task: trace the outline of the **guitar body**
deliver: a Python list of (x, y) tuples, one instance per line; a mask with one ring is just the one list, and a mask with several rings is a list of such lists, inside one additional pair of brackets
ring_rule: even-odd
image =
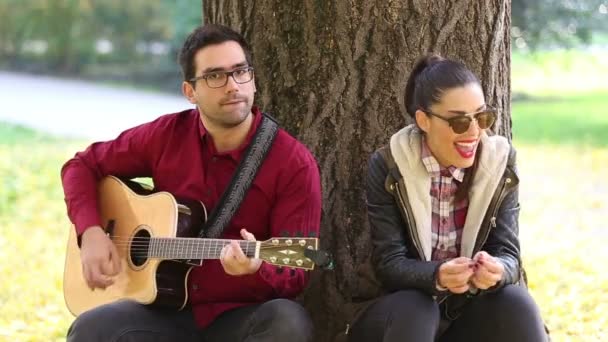
[(69, 311), (76, 316), (83, 312), (98, 306), (122, 299), (130, 299), (145, 304), (152, 304), (179, 309), (183, 308), (187, 302), (187, 278), (193, 264), (201, 263), (187, 263), (146, 257), (144, 253), (136, 254), (147, 249), (146, 242), (150, 237), (196, 237), (200, 228), (206, 219), (205, 207), (198, 201), (178, 201), (170, 194), (166, 192), (152, 193), (135, 183), (131, 182), (124, 183), (116, 177), (109, 176), (100, 181), (98, 203), (102, 225), (111, 236), (114, 243), (117, 247), (122, 266), (121, 271), (114, 279), (114, 284), (104, 290), (100, 289), (91, 290), (84, 280), (80, 255), (75, 228), (70, 229), (64, 273), (64, 297)]

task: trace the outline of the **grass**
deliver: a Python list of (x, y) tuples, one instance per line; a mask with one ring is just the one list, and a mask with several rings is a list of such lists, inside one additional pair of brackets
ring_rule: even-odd
[(56, 137), (33, 130), (29, 128), (17, 125), (12, 125), (0, 124), (0, 145), (13, 145), (38, 142), (39, 143), (57, 141)]
[(583, 145), (608, 147), (608, 92), (597, 91), (593, 92), (557, 95), (540, 97), (534, 97), (513, 101), (513, 135), (516, 143), (551, 145)]
[(10, 133), (2, 136), (0, 146), (0, 226), (3, 230), (0, 239), (0, 272), (3, 280), (0, 284), (0, 341), (46, 341), (61, 340), (72, 318), (65, 308), (62, 293), (62, 275), (65, 245), (69, 224), (67, 220), (59, 174), (61, 164), (83, 145), (75, 142), (53, 139), (54, 142), (40, 141), (40, 135), (18, 127), (11, 127), (0, 124), (0, 131)]
[[(602, 85), (583, 91), (546, 91), (540, 88), (513, 103), (514, 142), (519, 151), (518, 160), (521, 179), (521, 203), (520, 232), (524, 262), (528, 272), (530, 289), (552, 333), (553, 341), (608, 341), (608, 303), (605, 299), (604, 289), (608, 288), (608, 275), (602, 262), (608, 258), (608, 251), (603, 244), (608, 238), (605, 226), (608, 221), (608, 182), (604, 181), (608, 170), (608, 133), (601, 128), (608, 128), (608, 117), (603, 114), (608, 103)], [(0, 341), (62, 341), (73, 318), (65, 308), (62, 293), (62, 277), (65, 246), (69, 224), (66, 215), (59, 175), (60, 165), (77, 151), (85, 147), (85, 143), (52, 137), (21, 127), (0, 124), (0, 261), (0, 272), (3, 280), (0, 284)], [(513, 77), (524, 71), (542, 70), (546, 67), (530, 68), (528, 59), (518, 62), (519, 56), (514, 56)], [(572, 57), (539, 56), (540, 61), (559, 59), (566, 61)], [(515, 87), (521, 80), (514, 80), (514, 92), (525, 94), (524, 90)]]
[(512, 53), (512, 89), (515, 97), (520, 94), (525, 94), (529, 96), (552, 96), (557, 94), (561, 95), (601, 91), (608, 97), (608, 82), (606, 78), (608, 71), (608, 59), (606, 59), (606, 48), (586, 51), (580, 49), (568, 51), (558, 50), (532, 54), (516, 52)]
[(608, 169), (608, 148), (602, 147), (521, 145), (518, 150), (518, 161), (521, 180), (520, 199), (522, 209), (520, 219), (520, 236), (524, 262), (529, 278), (530, 289), (542, 312), (543, 316), (552, 332), (553, 341), (608, 341), (608, 302), (603, 300), (608, 283), (608, 275), (602, 262), (608, 258), (608, 249), (604, 248), (608, 237), (605, 225), (608, 220), (608, 183), (604, 180)]
[(608, 61), (605, 57), (606, 50), (589, 48), (588, 51), (575, 50), (569, 51), (548, 51), (534, 54), (512, 53), (513, 136), (516, 143), (552, 145), (568, 145), (608, 147), (608, 82), (605, 77), (608, 73)]
[[(604, 314), (608, 309), (608, 303), (601, 301), (603, 289), (608, 288), (608, 275), (604, 272), (602, 262), (608, 255), (602, 243), (608, 237), (600, 225), (608, 220), (608, 204), (605, 200), (608, 185), (603, 179), (608, 168), (608, 149), (603, 147), (543, 146), (521, 143), (518, 147), (520, 171), (522, 181), (521, 194), (522, 212), (520, 224), (524, 260), (530, 279), (530, 287), (553, 334), (554, 341), (583, 341), (604, 340), (608, 335), (608, 323)], [(60, 165), (76, 151), (84, 147), (84, 143), (59, 140), (54, 143), (42, 143), (24, 136), (21, 144), (0, 144), (0, 223), (3, 233), (0, 237), (0, 272), (3, 276), (0, 289), (0, 341), (61, 341), (73, 317), (65, 309), (62, 294), (62, 276), (65, 246), (69, 224), (66, 216), (59, 176)]]
[(607, 241), (608, 235), (602, 227), (608, 220), (608, 184), (605, 179), (608, 169), (608, 91), (608, 83), (602, 75), (608, 72), (608, 62), (596, 52), (566, 51), (552, 51), (533, 55), (513, 54), (512, 77), (513, 100), (512, 111), (514, 145), (519, 149), (518, 161), (521, 180), (520, 197), (522, 208), (520, 219), (520, 236), (524, 263), (529, 276), (530, 289), (552, 334), (553, 341), (608, 341), (608, 320), (605, 313), (608, 309), (608, 302), (601, 300), (608, 285), (608, 277), (601, 262), (608, 257), (608, 251), (602, 243)]

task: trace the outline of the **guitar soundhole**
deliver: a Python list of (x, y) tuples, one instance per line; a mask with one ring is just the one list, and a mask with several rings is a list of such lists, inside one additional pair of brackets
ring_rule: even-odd
[(148, 259), (148, 254), (150, 242), (150, 235), (148, 231), (144, 229), (140, 229), (142, 230), (137, 231), (133, 238), (130, 250), (130, 257), (131, 261), (134, 266), (139, 267), (145, 264)]

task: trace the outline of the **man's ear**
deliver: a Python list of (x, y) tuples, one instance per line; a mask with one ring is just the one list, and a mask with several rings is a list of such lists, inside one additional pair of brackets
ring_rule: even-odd
[(184, 81), (182, 84), (182, 92), (189, 102), (193, 104), (196, 104), (195, 94), (195, 90), (192, 84), (188, 82)]
[(430, 119), (428, 115), (420, 109), (416, 111), (415, 115), (415, 119), (417, 124), (420, 129), (426, 133), (428, 133), (430, 126)]

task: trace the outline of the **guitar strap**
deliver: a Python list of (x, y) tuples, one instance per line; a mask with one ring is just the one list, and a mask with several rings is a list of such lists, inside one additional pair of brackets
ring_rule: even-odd
[(198, 235), (202, 238), (219, 238), (223, 231), (227, 227), (243, 200), (256, 174), (270, 149), (278, 131), (278, 125), (274, 118), (265, 113), (262, 113), (262, 119), (252, 139), (252, 140), (232, 177), (229, 185), (223, 193), (218, 203), (213, 210), (204, 224)]

